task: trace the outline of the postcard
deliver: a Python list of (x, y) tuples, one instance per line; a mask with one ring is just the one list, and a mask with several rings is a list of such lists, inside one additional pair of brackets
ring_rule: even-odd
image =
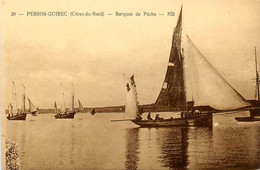
[(260, 169), (260, 94), (259, 90), (260, 20), (260, 0), (217, 0), (167, 0), (163, 1), (155, 0), (78, 0), (74, 1), (48, 0), (43, 1), (39, 0), (1, 0), (1, 157), (1, 167), (8, 170), (21, 169), (29, 170), (40, 169), (191, 169)]

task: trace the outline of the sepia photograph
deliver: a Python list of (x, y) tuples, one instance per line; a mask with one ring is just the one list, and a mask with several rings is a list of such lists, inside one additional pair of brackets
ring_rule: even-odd
[(79, 0), (75, 1), (51, 0), (1, 0), (1, 59), (0, 63), (1, 87), (1, 170), (90, 170), (119, 169), (133, 170), (202, 169), (260, 169), (260, 93), (259, 89), (260, 51), (260, 0), (141, 0)]

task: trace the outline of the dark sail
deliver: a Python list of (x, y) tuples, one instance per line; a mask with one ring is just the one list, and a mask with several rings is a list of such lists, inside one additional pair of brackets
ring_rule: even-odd
[(167, 106), (173, 108), (177, 110), (181, 110), (185, 109), (186, 105), (186, 96), (184, 80), (184, 74), (183, 63), (184, 59), (182, 55), (181, 43), (182, 23), (182, 7), (181, 9), (176, 27), (173, 35), (171, 51), (167, 70), (163, 85), (155, 104), (161, 106)]

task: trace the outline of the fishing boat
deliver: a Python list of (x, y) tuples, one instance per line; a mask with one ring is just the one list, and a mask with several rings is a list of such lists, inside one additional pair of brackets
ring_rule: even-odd
[[(166, 107), (172, 108), (173, 110), (181, 112), (181, 118), (176, 118), (164, 119), (159, 117), (157, 113), (155, 120), (148, 116), (146, 121), (143, 119), (139, 111), (138, 104), (136, 86), (133, 75), (129, 78), (125, 78), (126, 82), (126, 93), (125, 120), (129, 120), (142, 127), (155, 127), (178, 126), (212, 126), (212, 113), (216, 111), (222, 111), (235, 110), (248, 107), (251, 105), (229, 84), (203, 55), (194, 44), (187, 34), (186, 39), (186, 45), (183, 44), (182, 31), (182, 6), (181, 8), (179, 16), (173, 35), (172, 44), (166, 75), (159, 95), (155, 103), (155, 106)], [(189, 73), (191, 78), (190, 83), (192, 86), (187, 90), (192, 91), (193, 107), (187, 106), (186, 87), (187, 74), (185, 78), (184, 63), (190, 64), (188, 68), (190, 69)], [(185, 50), (185, 58), (184, 55), (184, 48)], [(208, 108), (206, 110), (201, 108)]]
[[(56, 119), (74, 119), (74, 117), (76, 113), (76, 112), (74, 108), (74, 85), (73, 87), (71, 101), (71, 103), (69, 111), (66, 111), (65, 102), (64, 92), (62, 92), (63, 100), (63, 106), (61, 110), (59, 111), (61, 112), (58, 112), (57, 107), (56, 101), (54, 105), (56, 115), (55, 116)], [(63, 85), (60, 82), (61, 87), (61, 89)]]
[(250, 117), (236, 117), (234, 118), (238, 121), (245, 122), (249, 122), (260, 121), (260, 118), (257, 118), (253, 116), (248, 116)]
[(37, 116), (38, 107), (37, 109), (35, 106), (29, 98), (28, 97), (29, 107), (29, 113), (33, 114), (31, 115), (33, 116)]
[(9, 112), (7, 118), (9, 120), (26, 120), (27, 113), (26, 115), (25, 110), (25, 87), (22, 83), (23, 88), (22, 101), (22, 105), (21, 109), (18, 109), (17, 104), (17, 99), (15, 83), (13, 82), (12, 81), (13, 85), (12, 92), (12, 99), (14, 104), (15, 102), (14, 106), (11, 102), (8, 107), (9, 107), (8, 112)]
[(256, 47), (255, 48), (255, 59), (256, 75), (256, 91), (255, 89), (256, 97), (256, 103), (252, 105), (256, 107), (255, 109), (250, 110), (250, 117), (256, 116), (260, 116), (260, 99), (259, 84), (259, 77), (257, 64), (257, 60)]
[(255, 116), (260, 116), (260, 101), (259, 84), (259, 76), (258, 71), (257, 62), (256, 47), (255, 49), (255, 60), (256, 76), (256, 88), (255, 93), (256, 99), (255, 103), (252, 104), (254, 107), (249, 110), (250, 112), (250, 116), (248, 117), (235, 117), (235, 118), (237, 121), (248, 122), (260, 121), (260, 118), (256, 118)]

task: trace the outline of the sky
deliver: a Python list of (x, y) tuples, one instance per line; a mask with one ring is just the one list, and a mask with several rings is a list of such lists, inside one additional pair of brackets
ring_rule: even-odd
[[(255, 83), (253, 79), (255, 75), (254, 47), (256, 47), (258, 56), (260, 55), (260, 1), (254, 0), (206, 0), (188, 1), (167, 0), (163, 1), (155, 0), (128, 0), (124, 1), (118, 0), (105, 1), (83, 0), (69, 0), (65, 2), (60, 0), (53, 1), (49, 0), (14, 0), (10, 2), (6, 0), (2, 0), (1, 11), (1, 108), (6, 109), (8, 104), (12, 99), (12, 80), (16, 83), (18, 102), (21, 97), (22, 82), (26, 87), (26, 96), (30, 98), (38, 108), (53, 108), (53, 103), (60, 99), (61, 94), (60, 81), (63, 85), (67, 104), (69, 103), (69, 98), (73, 83), (75, 87), (75, 97), (80, 100), (84, 107), (125, 105), (125, 86), (123, 73), (130, 75), (134, 73), (137, 86), (139, 104), (147, 104), (155, 102), (162, 86), (166, 71), (170, 52), (173, 30), (176, 24), (181, 5), (183, 5), (183, 35), (188, 34), (196, 46), (226, 80), (246, 99), (254, 99), (255, 93)], [(56, 17), (26, 16), (27, 12), (40, 12), (43, 11), (91, 12), (93, 11), (110, 13), (114, 15), (101, 17), (94, 16), (90, 17)], [(115, 12), (132, 12), (134, 16), (136, 12), (153, 12), (158, 14), (154, 17), (150, 16), (129, 17), (115, 16)], [(21, 13), (25, 15), (11, 16), (11, 12)], [(174, 12), (176, 16), (167, 16), (167, 12)], [(161, 13), (166, 15), (157, 15)]]

